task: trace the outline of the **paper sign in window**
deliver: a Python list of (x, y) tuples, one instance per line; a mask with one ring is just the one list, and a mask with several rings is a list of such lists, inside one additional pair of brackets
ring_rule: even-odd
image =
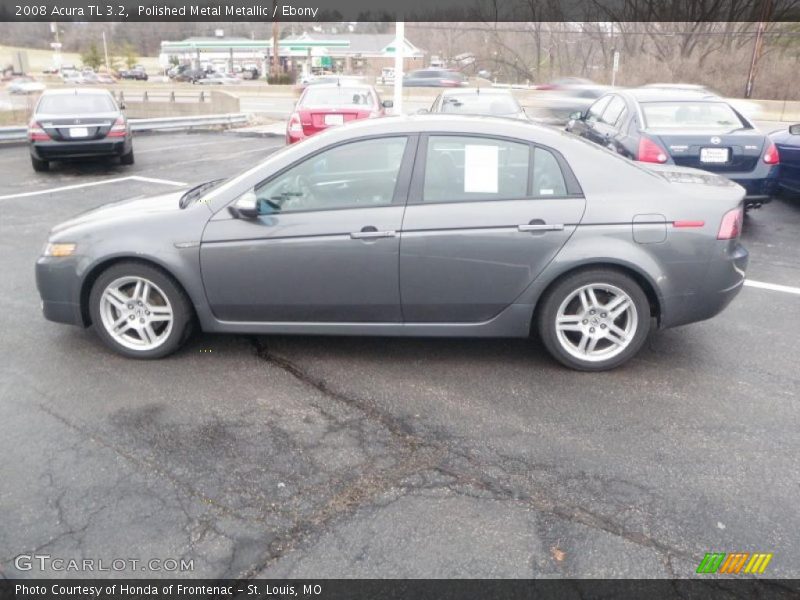
[(464, 176), (464, 193), (489, 193), (494, 194), (498, 193), (498, 178), (499, 162), (498, 147), (494, 145), (465, 145)]

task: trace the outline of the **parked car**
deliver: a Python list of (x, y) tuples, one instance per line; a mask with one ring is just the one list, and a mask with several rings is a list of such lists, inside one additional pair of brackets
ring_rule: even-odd
[(179, 82), (197, 83), (199, 81), (205, 78), (207, 74), (203, 69), (186, 69), (176, 73), (173, 78), (174, 81)]
[(408, 87), (458, 87), (467, 85), (466, 79), (460, 72), (443, 69), (422, 69), (409, 72), (403, 79), (403, 86)]
[(235, 85), (241, 83), (241, 79), (232, 75), (228, 75), (221, 73), (215, 72), (206, 75), (204, 78), (196, 79), (193, 83), (204, 85)]
[(382, 101), (376, 89), (371, 85), (345, 84), (319, 84), (308, 87), (300, 97), (287, 124), (286, 137), (287, 145), (304, 139), (329, 127), (356, 120), (385, 116), (385, 109), (393, 105), (392, 101)]
[(575, 113), (567, 126), (567, 130), (637, 161), (694, 167), (722, 175), (743, 186), (747, 192), (746, 207), (757, 208), (769, 201), (775, 190), (779, 159), (775, 143), (721, 97), (698, 92), (652, 89), (616, 90), (600, 98), (585, 113)]
[(64, 83), (68, 85), (80, 85), (85, 84), (87, 80), (84, 74), (80, 72), (73, 70), (67, 71), (61, 71), (61, 78)]
[(527, 119), (525, 111), (510, 91), (505, 89), (477, 88), (473, 89), (453, 89), (442, 92), (434, 101), (429, 111), (430, 112), (500, 116), (521, 119)]
[(777, 183), (779, 191), (794, 196), (800, 195), (800, 124), (794, 124), (787, 129), (783, 129), (769, 134), (770, 139), (777, 149), (780, 160)]
[(111, 93), (104, 89), (84, 88), (49, 90), (45, 91), (36, 104), (28, 128), (28, 137), (32, 166), (35, 171), (48, 171), (50, 162), (56, 160), (103, 156), (118, 156), (122, 165), (134, 164), (134, 157), (131, 132), (128, 121)]
[(43, 83), (38, 81), (31, 77), (25, 76), (12, 79), (8, 84), (6, 88), (9, 94), (29, 94), (38, 93), (44, 91), (46, 87)]
[(93, 328), (108, 347), (130, 358), (159, 358), (179, 349), (195, 324), (208, 333), (527, 337), (535, 330), (555, 359), (572, 368), (593, 371), (616, 367), (636, 355), (653, 327), (667, 328), (709, 318), (723, 310), (742, 288), (749, 254), (739, 243), (744, 189), (721, 176), (673, 165), (644, 166), (558, 130), (508, 119), (451, 115), (423, 115), (362, 121), (333, 129), (277, 152), (234, 177), (159, 196), (109, 204), (54, 227), (35, 269), (45, 318)]
[(116, 84), (117, 80), (112, 76), (105, 73), (96, 74), (96, 82), (101, 85)]
[(148, 81), (149, 77), (145, 70), (141, 68), (132, 68), (134, 69), (120, 71), (119, 75), (121, 79), (132, 80)]

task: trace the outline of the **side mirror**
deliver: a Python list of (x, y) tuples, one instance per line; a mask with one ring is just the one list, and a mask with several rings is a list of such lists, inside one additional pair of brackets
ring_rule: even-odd
[(250, 219), (257, 218), (259, 215), (258, 199), (254, 191), (250, 190), (239, 197), (233, 204), (229, 206), (229, 213), (236, 218), (246, 218)]
[(789, 127), (789, 133), (793, 135), (800, 135), (800, 124), (794, 124)]
[(582, 120), (583, 118), (583, 113), (580, 111), (575, 111), (569, 115), (569, 119), (572, 120)]
[(385, 108), (392, 108), (393, 106), (393, 100), (385, 100), (382, 102), (382, 106)]

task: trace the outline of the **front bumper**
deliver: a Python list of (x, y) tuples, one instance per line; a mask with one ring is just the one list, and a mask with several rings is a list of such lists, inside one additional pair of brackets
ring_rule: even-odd
[(56, 322), (82, 326), (86, 325), (80, 306), (80, 286), (81, 282), (76, 269), (78, 257), (59, 258), (42, 256), (37, 260), (35, 269), (36, 283), (42, 302), (42, 309), (44, 317), (49, 320)]
[(130, 135), (123, 138), (118, 138), (94, 140), (50, 141), (36, 141), (30, 143), (30, 152), (33, 157), (39, 160), (57, 160), (67, 158), (74, 158), (104, 156), (120, 156), (130, 151), (131, 146)]

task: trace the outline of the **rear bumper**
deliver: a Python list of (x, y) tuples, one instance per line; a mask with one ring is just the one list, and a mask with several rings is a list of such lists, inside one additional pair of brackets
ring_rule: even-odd
[(705, 320), (715, 316), (724, 310), (742, 289), (749, 260), (749, 252), (737, 241), (721, 242), (710, 260), (701, 287), (693, 293), (666, 299), (661, 324), (662, 329)]
[(751, 173), (719, 173), (745, 188), (746, 192), (745, 203), (748, 204), (769, 202), (772, 196), (776, 193), (778, 178), (778, 170), (777, 166), (767, 165), (763, 163)]
[(75, 158), (101, 156), (120, 156), (130, 151), (132, 145), (130, 135), (123, 138), (77, 141), (66, 141), (62, 142), (56, 141), (30, 142), (30, 155), (40, 160), (57, 160), (67, 158)]

